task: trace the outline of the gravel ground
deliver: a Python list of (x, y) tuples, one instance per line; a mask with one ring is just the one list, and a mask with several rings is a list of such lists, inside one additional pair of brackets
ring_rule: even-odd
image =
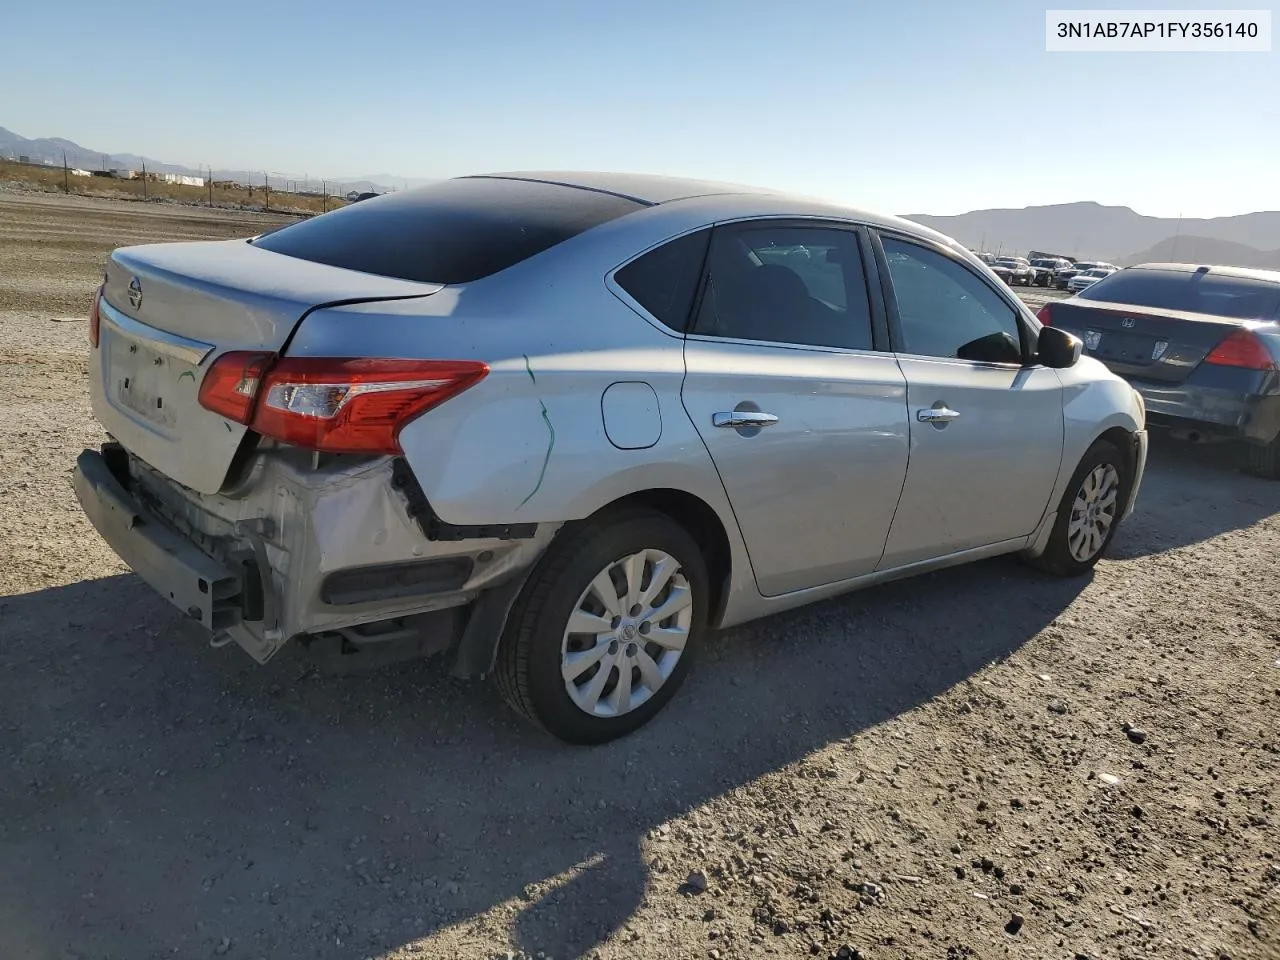
[(350, 677), (322, 677), (291, 653), (260, 669), (234, 648), (215, 650), (124, 568), (79, 514), (67, 477), (76, 452), (101, 438), (86, 404), (85, 323), (50, 320), (84, 314), (103, 256), (116, 243), (253, 234), (271, 219), (180, 209), (0, 194), (0, 391), (10, 412), (0, 429), (0, 958), (303, 958), (536, 956), (937, 958), (1280, 957), (1280, 785), (1280, 633), (1276, 563), (1280, 486), (1240, 474), (1224, 454), (1156, 443), (1139, 507), (1091, 578), (1049, 580), (1010, 559), (990, 561), (830, 601), (717, 636), (676, 702), (639, 735), (598, 749), (570, 749), (524, 728), (485, 685), (453, 682), (431, 661)]

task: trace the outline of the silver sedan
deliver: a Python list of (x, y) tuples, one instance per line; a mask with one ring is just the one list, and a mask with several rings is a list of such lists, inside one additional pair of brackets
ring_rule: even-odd
[(151, 245), (115, 250), (90, 318), (92, 408), (112, 441), (79, 457), (73, 481), (84, 510), (105, 539), (140, 576), (219, 643), (234, 642), (262, 662), (290, 642), (351, 658), (393, 648), (447, 655), (456, 675), (494, 675), (513, 707), (555, 735), (577, 743), (602, 742), (636, 729), (675, 694), (708, 632), (887, 580), (999, 554), (1019, 554), (1056, 575), (1081, 575), (1097, 562), (1134, 504), (1147, 454), (1142, 400), (1065, 332), (1042, 326), (978, 259), (952, 240), (907, 221), (752, 188), (649, 176), (546, 173), (465, 177), (370, 200), (248, 240)]

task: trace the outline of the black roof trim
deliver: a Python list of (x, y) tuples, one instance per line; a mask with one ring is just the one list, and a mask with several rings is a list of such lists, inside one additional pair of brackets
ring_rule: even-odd
[(659, 205), (654, 201), (648, 200), (624, 193), (591, 186), (541, 178), (485, 174), (487, 175), (466, 175), (457, 179), (488, 179), (538, 183), (602, 194), (633, 202), (646, 207)]

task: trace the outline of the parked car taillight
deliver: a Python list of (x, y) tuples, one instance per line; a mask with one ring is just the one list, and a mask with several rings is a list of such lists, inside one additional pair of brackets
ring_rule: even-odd
[(475, 384), (489, 373), (487, 364), (476, 361), (455, 361), (343, 358), (276, 358), (272, 354), (230, 353), (220, 357), (207, 374), (200, 390), (200, 404), (268, 437), (313, 450), (337, 453), (400, 454), (398, 434), (409, 421)]
[(1035, 315), (1042, 325), (1047, 326), (1051, 325), (1051, 318), (1052, 312), (1051, 310), (1052, 304), (1046, 302)]
[(1252, 331), (1242, 328), (1234, 331), (1218, 344), (1204, 360), (1207, 364), (1244, 368), (1263, 371), (1280, 369), (1263, 342)]
[(105, 282), (97, 288), (93, 297), (89, 319), (89, 337), (92, 347), (97, 348), (99, 344), (101, 315), (100, 310), (100, 304), (105, 286)]

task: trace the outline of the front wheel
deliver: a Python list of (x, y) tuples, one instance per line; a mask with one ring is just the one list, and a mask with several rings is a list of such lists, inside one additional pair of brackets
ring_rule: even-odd
[(1129, 463), (1114, 444), (1100, 439), (1085, 454), (1068, 484), (1058, 507), (1057, 516), (1044, 554), (1029, 559), (1032, 564), (1059, 576), (1076, 576), (1086, 572), (1096, 565), (1115, 535), (1123, 509), (1128, 501), (1131, 478)]
[(551, 544), (516, 602), (500, 643), (495, 678), (505, 699), (520, 714), (564, 741), (580, 744), (603, 743), (634, 731), (658, 713), (680, 687), (705, 629), (709, 606), (709, 580), (703, 556), (689, 533), (665, 515), (648, 509), (628, 511), (586, 522)]

